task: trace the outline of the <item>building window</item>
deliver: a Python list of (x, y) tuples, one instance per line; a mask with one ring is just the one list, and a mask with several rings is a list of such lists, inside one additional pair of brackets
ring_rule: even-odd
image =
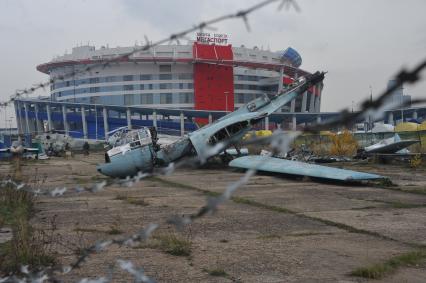
[(99, 87), (90, 87), (89, 91), (90, 93), (94, 93), (99, 92)]
[(188, 83), (188, 89), (193, 89), (193, 83)]
[(123, 90), (126, 91), (130, 91), (134, 90), (134, 86), (132, 85), (123, 85)]
[(179, 103), (193, 103), (193, 94), (191, 93), (180, 93), (179, 96)]
[(144, 90), (144, 84), (140, 84), (140, 86), (139, 84), (140, 90)]
[(172, 84), (170, 83), (160, 83), (159, 86), (160, 89), (172, 89)]
[(98, 96), (93, 96), (91, 97), (90, 98), (90, 103), (93, 104), (98, 104), (100, 99)]
[(140, 98), (141, 104), (153, 104), (153, 94), (151, 93), (149, 94), (140, 94)]
[(147, 74), (143, 75), (141, 74), (140, 76), (140, 80), (152, 80), (152, 75)]
[(171, 71), (171, 65), (159, 65), (159, 71), (162, 72), (166, 72), (170, 73)]
[(89, 79), (89, 83), (92, 84), (99, 83), (99, 78), (97, 77), (95, 78), (91, 78)]
[(172, 75), (170, 74), (160, 74), (159, 77), (160, 80), (170, 80), (172, 79)]
[(179, 74), (178, 77), (178, 79), (182, 80), (186, 80), (194, 78), (192, 77), (194, 76), (190, 73), (182, 73), (184, 74)]
[(124, 97), (124, 104), (127, 105), (133, 105), (134, 103), (134, 95), (132, 94), (125, 94)]
[(242, 104), (244, 103), (244, 94), (239, 94), (241, 93), (237, 94), (237, 103)]
[(163, 104), (171, 104), (172, 102), (172, 93), (160, 93), (160, 103)]
[(245, 95), (244, 93), (245, 98), (244, 99), (245, 103), (252, 101), (254, 98), (255, 100), (255, 94), (246, 93)]
[(153, 84), (148, 84), (148, 89), (151, 90), (153, 89)]
[(133, 79), (133, 75), (127, 75), (123, 76), (123, 81), (132, 81)]

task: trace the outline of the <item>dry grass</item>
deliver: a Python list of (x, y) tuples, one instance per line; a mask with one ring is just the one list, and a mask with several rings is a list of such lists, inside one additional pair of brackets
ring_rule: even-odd
[(405, 266), (413, 266), (426, 261), (426, 253), (423, 249), (419, 251), (415, 251), (402, 254), (385, 261), (386, 262), (376, 264), (366, 267), (359, 268), (351, 272), (351, 275), (365, 278), (374, 279), (380, 279), (386, 276), (395, 272), (399, 268)]
[(37, 230), (30, 226), (29, 221), (31, 215), (33, 211), (34, 197), (32, 194), (22, 190), (16, 190), (9, 185), (0, 189), (0, 224), (11, 227), (12, 231), (12, 237), (11, 241), (4, 243), (0, 245), (0, 272), (7, 273), (17, 273), (22, 265), (28, 265), (32, 268), (54, 264), (54, 259), (52, 255), (52, 235), (42, 230)]
[(148, 242), (149, 243), (139, 245), (137, 248), (152, 248), (161, 250), (166, 253), (176, 256), (191, 256), (191, 250), (192, 242), (188, 239), (182, 236), (172, 232), (162, 232), (154, 235), (152, 237)]

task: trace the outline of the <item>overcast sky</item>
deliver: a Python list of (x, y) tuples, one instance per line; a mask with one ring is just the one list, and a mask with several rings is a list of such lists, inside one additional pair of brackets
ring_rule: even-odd
[[(369, 95), (371, 85), (374, 96), (384, 89), (389, 78), (402, 67), (412, 67), (426, 57), (426, 0), (296, 0), (302, 11), (298, 14), (294, 9), (277, 11), (277, 3), (254, 13), (249, 18), (251, 32), (247, 32), (242, 21), (230, 20), (217, 25), (217, 32), (228, 34), (233, 45), (257, 46), (274, 51), (283, 50), (290, 46), (296, 49), (304, 59), (301, 68), (310, 71), (322, 70), (328, 71), (323, 92), (322, 111), (336, 111), (346, 107), (351, 107), (352, 101), (356, 104)], [(129, 46), (142, 42), (145, 34), (153, 41), (207, 19), (246, 7), (259, 1), (237, 0), (217, 0), (213, 1), (191, 0), (170, 1), (162, 0), (74, 0), (70, 1), (60, 0), (1, 0), (0, 19), (1, 56), (0, 69), (0, 100), (6, 100), (18, 89), (28, 88), (34, 84), (49, 79), (46, 75), (35, 70), (36, 65), (50, 61), (55, 55), (62, 55), (80, 43), (95, 45), (98, 49), (101, 45), (118, 46)], [(405, 86), (405, 93), (417, 97), (426, 97), (426, 80), (414, 86)], [(4, 126), (4, 111), (0, 115), (0, 126)], [(34, 95), (47, 95), (47, 92), (40, 91)], [(12, 116), (13, 109), (9, 109), (7, 115)]]

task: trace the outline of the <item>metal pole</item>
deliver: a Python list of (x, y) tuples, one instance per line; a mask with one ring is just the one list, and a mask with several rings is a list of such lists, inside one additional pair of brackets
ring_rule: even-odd
[(27, 103), (24, 103), (25, 117), (26, 133), (26, 134), (30, 134), (29, 122), (28, 113), (28, 107)]
[(394, 121), (393, 112), (390, 112), (388, 118), (388, 122), (389, 124), (394, 125)]
[(84, 139), (88, 139), (88, 134), (87, 123), (85, 115), (85, 110), (84, 106), (81, 106), (81, 115), (83, 130), (83, 135)]
[(295, 131), (296, 131), (297, 127), (297, 120), (296, 115), (293, 115), (292, 118), (292, 130)]
[(153, 128), (154, 126), (157, 130), (157, 115), (156, 111), (153, 111)]
[(127, 125), (129, 130), (133, 129), (132, 128), (131, 119), (131, 111), (128, 107), (126, 110)]
[(38, 115), (38, 111), (39, 109), (38, 104), (34, 104), (35, 111), (36, 127), (36, 132), (38, 135), (41, 131), (41, 126), (40, 121)]
[(412, 117), (413, 119), (417, 119), (418, 118), (418, 114), (417, 111), (414, 111)]
[(21, 134), (22, 132), (22, 130), (20, 118), (20, 114), (19, 103), (16, 101), (15, 100), (14, 104), (16, 115), (17, 129), (18, 127), (18, 134)]
[(63, 121), (65, 134), (68, 135), (69, 135), (69, 130), (67, 120), (67, 110), (65, 105), (62, 105)]
[(315, 96), (314, 92), (315, 91), (311, 92), (311, 99), (309, 105), (309, 112), (315, 112)]
[(265, 130), (269, 130), (269, 116), (266, 116), (265, 119)]
[(184, 115), (182, 111), (180, 114), (180, 128), (181, 136), (183, 137), (185, 133), (184, 124)]
[(302, 99), (302, 104), (301, 111), (302, 113), (306, 112), (307, 102), (307, 92), (306, 90), (303, 94)]
[(49, 104), (47, 104), (46, 107), (47, 116), (48, 120), (48, 131), (52, 131), (53, 127), (52, 124), (51, 113), (51, 109)]
[(103, 110), (103, 114), (104, 130), (104, 136), (107, 141), (108, 138), (109, 127), (108, 122), (108, 112), (107, 108), (104, 107)]

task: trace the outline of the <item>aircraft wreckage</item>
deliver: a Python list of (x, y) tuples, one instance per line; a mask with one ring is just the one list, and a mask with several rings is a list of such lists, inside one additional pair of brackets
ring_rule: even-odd
[[(201, 159), (205, 159), (222, 151), (238, 142), (252, 127), (263, 119), (281, 108), (290, 101), (310, 88), (310, 87), (323, 81), (325, 73), (321, 72), (317, 72), (300, 78), (290, 85), (282, 92), (274, 96), (269, 96), (265, 95), (254, 100), (241, 107), (237, 110), (215, 121), (166, 146), (159, 146), (158, 139), (155, 130), (146, 127), (141, 129), (128, 132), (116, 142), (115, 146), (107, 152), (105, 157), (106, 163), (97, 166), (97, 170), (102, 174), (113, 177), (124, 177), (136, 175), (139, 172), (149, 172), (158, 167), (164, 167), (175, 161), (187, 156), (197, 156)], [(211, 154), (209, 152), (213, 146), (225, 146)]]
[[(183, 137), (166, 145), (160, 144), (155, 128), (144, 128), (136, 130), (119, 129), (107, 143), (112, 147), (105, 155), (106, 163), (97, 166), (97, 170), (104, 175), (122, 178), (135, 175), (141, 172), (150, 172), (155, 168), (167, 166), (171, 163), (184, 157), (195, 156), (201, 161), (225, 151), (229, 147), (235, 146), (238, 155), (242, 155), (236, 145), (245, 134), (256, 124), (279, 109), (312, 86), (323, 81), (325, 73), (321, 72), (316, 73), (300, 78), (282, 92), (274, 96), (265, 95), (252, 101), (235, 111)], [(267, 161), (259, 171), (265, 171), (301, 175), (338, 180), (364, 180), (385, 178), (383, 176), (310, 164), (299, 162), (268, 157)], [(248, 156), (237, 158), (230, 166), (249, 169), (258, 163), (261, 156)]]

